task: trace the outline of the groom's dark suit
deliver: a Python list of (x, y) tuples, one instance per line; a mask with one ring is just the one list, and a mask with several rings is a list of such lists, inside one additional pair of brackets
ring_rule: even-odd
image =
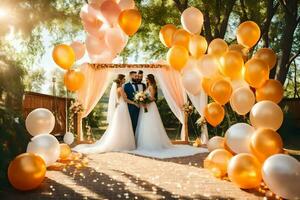
[[(134, 133), (135, 133), (137, 125), (139, 114), (140, 108), (136, 107), (135, 105), (129, 104), (128, 103), (128, 107), (131, 119), (133, 129)], [(132, 101), (134, 101), (134, 97), (135, 93), (139, 91), (138, 88), (138, 84), (130, 82), (129, 82), (124, 85), (124, 90), (126, 94), (128, 99)], [(143, 90), (145, 90), (145, 86), (143, 84)]]

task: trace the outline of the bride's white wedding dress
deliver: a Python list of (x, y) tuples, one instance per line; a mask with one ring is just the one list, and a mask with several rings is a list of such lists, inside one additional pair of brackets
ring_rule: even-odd
[[(156, 103), (154, 102), (147, 105), (147, 113), (142, 107), (140, 110), (139, 118), (135, 135), (136, 139), (137, 149), (131, 152), (135, 154), (141, 155), (158, 158), (163, 158), (180, 157), (192, 155), (199, 153), (206, 152), (206, 150), (201, 148), (197, 148), (187, 145), (173, 145), (168, 137), (162, 122)], [(144, 92), (150, 93), (149, 88)]]
[(102, 137), (96, 143), (92, 144), (85, 144), (77, 145), (73, 150), (78, 152), (87, 154), (98, 153), (117, 151), (127, 151), (135, 149), (135, 140), (133, 132), (131, 120), (128, 109), (128, 106), (122, 96), (117, 98), (115, 108), (107, 129)]

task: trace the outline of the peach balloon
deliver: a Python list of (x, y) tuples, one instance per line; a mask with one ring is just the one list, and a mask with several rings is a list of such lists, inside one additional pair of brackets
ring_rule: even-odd
[(106, 0), (101, 4), (100, 9), (102, 15), (108, 23), (112, 26), (116, 24), (117, 24), (119, 15), (120, 15), (121, 11), (121, 10), (118, 4), (113, 0)]
[(195, 96), (199, 94), (200, 94), (201, 90), (201, 75), (198, 69), (197, 68), (193, 68), (191, 69), (183, 70), (182, 77), (182, 83), (187, 92)]
[(263, 129), (257, 129), (251, 137), (250, 141), (250, 145), (251, 151), (261, 162), (264, 162), (269, 156), (280, 153), (283, 151), (283, 143), (281, 138), (279, 134), (273, 130), (271, 129), (265, 129), (261, 128)]
[(82, 72), (73, 70), (69, 70), (65, 73), (64, 78), (64, 83), (66, 87), (69, 91), (75, 91), (79, 89), (83, 84), (85, 80), (85, 78)]
[(260, 38), (260, 34), (261, 34), (259, 26), (254, 22), (252, 21), (245, 21), (238, 26), (236, 36), (237, 34), (237, 39), (238, 43), (248, 48), (250, 48), (254, 46), (258, 41)]
[(259, 59), (255, 58), (253, 58), (246, 62), (245, 66), (244, 77), (245, 81), (252, 87), (257, 88), (263, 87), (262, 86), (269, 78), (269, 68), (267, 64), (263, 61)]
[(242, 56), (244, 61), (247, 61), (248, 59), (248, 57), (249, 49), (243, 46), (244, 45), (236, 44), (232, 44), (230, 45), (229, 46), (229, 50), (238, 52)]
[(45, 177), (46, 170), (46, 166), (44, 161), (41, 157), (31, 153), (24, 153), (19, 155), (9, 164), (8, 171), (8, 178), (12, 186), (17, 189), (22, 191), (26, 191), (34, 189), (38, 187), (43, 181)]
[(170, 48), (167, 54), (167, 60), (170, 66), (179, 71), (184, 68), (189, 58), (189, 55), (187, 49), (183, 47), (178, 45), (175, 45), (171, 48)]
[(102, 39), (97, 38), (91, 35), (87, 35), (85, 43), (86, 45), (87, 52), (90, 54), (99, 54), (103, 52), (104, 51), (108, 51), (107, 46), (104, 40)]
[[(89, 54), (89, 57), (92, 63), (111, 63), (117, 55), (117, 54), (113, 52), (108, 50), (108, 48), (107, 46), (105, 50), (104, 48), (104, 51), (100, 54), (95, 55), (91, 54)], [(103, 43), (105, 43), (104, 41)]]
[(281, 109), (278, 105), (273, 102), (268, 100), (264, 100), (257, 103), (252, 107), (250, 114), (250, 121), (253, 126), (257, 129), (258, 128), (269, 128), (275, 131), (279, 129), (283, 121), (283, 113)]
[(232, 87), (229, 81), (228, 81), (224, 79), (219, 79), (221, 80), (217, 80), (211, 85), (210, 92), (210, 96), (218, 103), (222, 105), (226, 104), (230, 99), (232, 92)]
[(247, 153), (241, 153), (236, 155), (229, 161), (228, 168), (228, 176), (231, 181), (236, 184), (241, 188), (243, 189), (247, 189), (256, 188), (260, 186), (262, 180), (261, 169), (261, 165), (257, 158), (251, 154)]
[(249, 88), (249, 86), (247, 82), (245, 80), (241, 79), (234, 79), (236, 80), (232, 80), (231, 83), (233, 90), (233, 91), (237, 89), (242, 87), (246, 87)]
[(105, 37), (104, 39), (107, 46), (110, 50), (112, 52), (116, 54), (120, 53), (125, 47), (127, 43), (128, 37), (128, 36), (123, 33), (118, 27), (114, 27), (112, 28), (107, 28)]
[(224, 137), (216, 136), (215, 136), (210, 139), (209, 140), (207, 144), (207, 148), (209, 152), (212, 152), (213, 150), (220, 149), (225, 149), (225, 141)]
[(80, 42), (75, 41), (73, 42), (72, 42), (70, 46), (71, 46), (75, 54), (76, 60), (79, 60), (84, 56), (85, 52), (85, 46), (84, 44)]
[(65, 144), (60, 144), (60, 159), (64, 160), (68, 158), (71, 153), (71, 149), (70, 149), (69, 145)]
[(256, 92), (256, 97), (257, 101), (268, 100), (272, 101), (277, 104), (282, 100), (284, 91), (282, 84), (279, 81), (271, 79), (269, 80), (267, 80), (262, 87), (257, 89)]
[(235, 51), (229, 51), (223, 55), (220, 59), (220, 68), (219, 68), (222, 74), (231, 78), (232, 79), (237, 79), (241, 77), (242, 75), (242, 70), (244, 63), (243, 59), (240, 53), (239, 53)]
[(163, 26), (160, 31), (159, 34), (160, 41), (167, 47), (170, 48), (172, 45), (173, 40), (173, 36), (175, 32), (177, 29), (175, 25), (171, 24), (167, 24)]
[(179, 45), (185, 47), (187, 49), (189, 48), (190, 34), (186, 31), (183, 29), (179, 29), (175, 31), (173, 37), (172, 45), (174, 46), (175, 45)]
[(119, 16), (118, 21), (119, 25), (125, 33), (129, 36), (133, 36), (138, 30), (140, 26), (142, 21), (142, 17), (139, 11), (135, 9), (131, 9), (122, 11)]
[(99, 38), (103, 38), (105, 34), (105, 31), (102, 29), (101, 28), (103, 24), (102, 21), (98, 20), (97, 20), (93, 22), (85, 21), (83, 21), (83, 26), (85, 31), (89, 34), (95, 37)]
[(193, 57), (194, 56), (195, 58), (199, 58), (204, 55), (207, 49), (208, 44), (207, 43), (206, 39), (202, 36), (198, 35), (192, 35), (189, 42), (189, 51)]
[(185, 9), (181, 15), (181, 23), (184, 29), (189, 32), (194, 34), (199, 33), (200, 33), (202, 28), (204, 19), (203, 20), (203, 15), (201, 11), (194, 7), (190, 7), (186, 9)]
[(118, 4), (121, 9), (122, 10), (133, 9), (135, 8), (135, 4), (134, 0), (120, 0)]
[(224, 149), (217, 149), (211, 152), (210, 152), (206, 159), (204, 161), (204, 168), (205, 168), (211, 171), (215, 177), (220, 178), (226, 175), (227, 173), (227, 167), (230, 160), (233, 156), (230, 152)]
[(208, 77), (209, 77), (213, 76), (217, 74), (218, 70), (220, 64), (217, 58), (212, 55), (205, 55), (200, 58), (198, 63), (198, 67), (203, 76)]
[(91, 4), (85, 4), (81, 9), (80, 14), (80, 18), (84, 21), (93, 23), (93, 22), (97, 20), (97, 16), (95, 15), (96, 11), (97, 10), (92, 9), (94, 8), (89, 5)]
[(256, 58), (263, 60), (264, 62), (268, 64), (269, 68), (272, 69), (275, 65), (277, 61), (277, 56), (273, 50), (269, 48), (262, 48), (260, 49), (255, 53), (253, 57)]
[(234, 91), (230, 99), (230, 104), (233, 110), (239, 114), (240, 115), (246, 115), (251, 109), (255, 103), (255, 98), (254, 94), (251, 89), (248, 88), (250, 87), (242, 87), (235, 90)]
[(204, 112), (204, 116), (207, 122), (213, 126), (214, 127), (215, 127), (223, 121), (225, 113), (224, 109), (220, 104), (213, 102), (211, 103), (209, 103), (205, 108)]
[(73, 50), (70, 46), (64, 44), (60, 44), (60, 45), (55, 46), (53, 50), (52, 55), (54, 62), (59, 66), (64, 69), (68, 69), (71, 68), (75, 61), (75, 54)]
[(213, 40), (212, 40), (208, 47), (208, 54), (214, 55), (215, 56), (219, 58), (220, 57), (225, 54), (228, 50), (229, 49), (227, 44), (223, 39), (217, 38)]

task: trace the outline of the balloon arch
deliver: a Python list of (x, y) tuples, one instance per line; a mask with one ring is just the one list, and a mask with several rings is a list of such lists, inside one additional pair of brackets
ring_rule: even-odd
[[(204, 109), (207, 103), (207, 96), (204, 91), (201, 92), (196, 96), (187, 92), (186, 91), (181, 80), (181, 74), (177, 71), (171, 68), (166, 63), (160, 62), (162, 63), (150, 64), (85, 64), (80, 67), (80, 70), (86, 78), (87, 76), (89, 81), (85, 81), (81, 87), (76, 91), (77, 97), (77, 101), (81, 103), (84, 109), (83, 112), (78, 113), (77, 124), (77, 140), (79, 143), (84, 141), (82, 129), (82, 119), (88, 116), (105, 92), (115, 75), (120, 73), (127, 74), (133, 70), (143, 70), (145, 74), (151, 74), (155, 75), (157, 81), (168, 104), (171, 110), (178, 119), (182, 125), (181, 136), (181, 141), (172, 141), (175, 143), (188, 143), (188, 127), (187, 123), (188, 119), (188, 113), (185, 112), (183, 108), (188, 102), (188, 96), (201, 116), (203, 115)], [(202, 130), (201, 138), (203, 143), (206, 143), (208, 139), (208, 135), (206, 125)]]

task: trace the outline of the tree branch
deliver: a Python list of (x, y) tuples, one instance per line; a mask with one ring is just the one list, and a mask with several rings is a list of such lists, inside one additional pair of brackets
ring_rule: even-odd
[(182, 4), (180, 0), (173, 0), (177, 8), (181, 13), (187, 8), (188, 4), (188, 0), (184, 0), (184, 4), (183, 2)]
[(287, 65), (291, 65), (291, 64), (300, 54), (300, 48), (299, 51), (293, 56), (292, 56), (287, 64)]

